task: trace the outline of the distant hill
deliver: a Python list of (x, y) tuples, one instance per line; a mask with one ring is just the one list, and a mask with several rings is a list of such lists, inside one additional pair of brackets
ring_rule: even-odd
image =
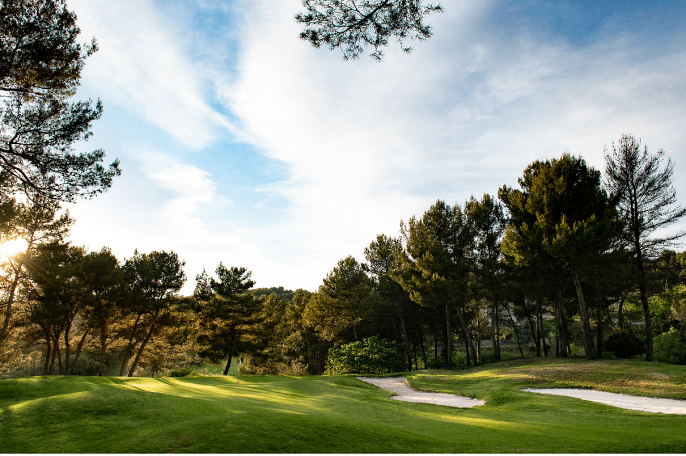
[(282, 300), (287, 301), (292, 303), (292, 299), (296, 291), (291, 290), (287, 290), (280, 286), (281, 287), (261, 288), (252, 289), (255, 293), (255, 297), (258, 298), (261, 296), (268, 296), (274, 293), (282, 299)]

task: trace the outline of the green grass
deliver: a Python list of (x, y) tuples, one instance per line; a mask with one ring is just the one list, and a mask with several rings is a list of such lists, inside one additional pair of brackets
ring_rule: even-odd
[(521, 388), (532, 386), (574, 386), (686, 399), (686, 367), (636, 361), (527, 360), (511, 361), (458, 371), (425, 371), (409, 373), (412, 384), (419, 389), (465, 394), (487, 400), (486, 406), (464, 409), (389, 400), (389, 393), (349, 376), (311, 377), (242, 376), (238, 377), (152, 378), (40, 377), (0, 381), (0, 449), (3, 453), (128, 452), (258, 453), (349, 453), (554, 452), (622, 452), (641, 453), (686, 452), (686, 416), (661, 415), (625, 410), (571, 398), (521, 392)]

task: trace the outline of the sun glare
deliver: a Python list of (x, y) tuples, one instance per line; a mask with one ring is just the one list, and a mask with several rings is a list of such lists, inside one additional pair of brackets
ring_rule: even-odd
[(13, 240), (8, 241), (0, 245), (0, 255), (9, 256), (13, 256), (17, 254), (26, 250), (29, 244), (22, 238), (18, 238)]

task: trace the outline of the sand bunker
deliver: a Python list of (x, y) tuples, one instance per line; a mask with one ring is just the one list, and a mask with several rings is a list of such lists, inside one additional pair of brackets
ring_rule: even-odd
[(542, 389), (527, 388), (522, 390), (529, 392), (566, 396), (604, 404), (620, 408), (655, 413), (686, 415), (686, 401), (670, 399), (642, 397), (591, 390), (558, 388)]
[(486, 404), (483, 400), (469, 398), (450, 394), (425, 392), (415, 390), (410, 387), (405, 377), (398, 377), (371, 378), (367, 377), (357, 377), (358, 379), (374, 385), (386, 390), (398, 394), (391, 399), (409, 402), (417, 402), (441, 405), (462, 408), (467, 408)]

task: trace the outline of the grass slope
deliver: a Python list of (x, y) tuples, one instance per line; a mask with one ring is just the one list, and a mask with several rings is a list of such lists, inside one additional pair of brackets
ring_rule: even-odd
[(475, 396), (488, 401), (484, 407), (460, 409), (390, 400), (387, 392), (348, 376), (314, 377), (266, 377), (138, 378), (40, 377), (0, 381), (0, 449), (3, 453), (166, 452), (355, 453), (448, 452), (603, 452), (659, 453), (686, 451), (686, 416), (660, 415), (624, 410), (571, 398), (525, 393), (519, 389), (530, 386), (592, 387), (610, 391), (686, 399), (686, 367), (630, 361), (530, 360), (498, 363), (461, 371), (427, 371), (409, 373), (413, 386), (422, 389)]

